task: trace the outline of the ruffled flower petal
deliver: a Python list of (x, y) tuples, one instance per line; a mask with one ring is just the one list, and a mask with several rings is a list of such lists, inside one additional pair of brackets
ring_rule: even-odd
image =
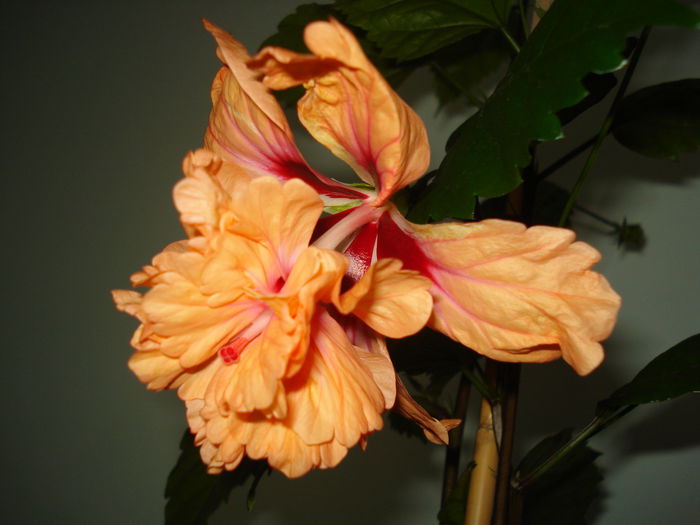
[(516, 362), (545, 362), (561, 357), (581, 375), (589, 374), (604, 359), (600, 342), (611, 333), (621, 300), (602, 275), (590, 270), (600, 257), (598, 252), (587, 244), (574, 241), (574, 232), (565, 229), (540, 226), (527, 228), (522, 224), (499, 220), (488, 220), (477, 223), (459, 224), (414, 225), (405, 220), (394, 209), (381, 218), (379, 228), (378, 257), (399, 257), (407, 268), (416, 270), (431, 279), (434, 311), (428, 325), (478, 352), (497, 360)]
[(255, 410), (246, 412), (232, 410), (221, 391), (229, 391), (230, 367), (218, 365), (204, 398), (187, 400), (188, 421), (209, 471), (214, 473), (235, 468), (244, 454), (254, 459), (267, 459), (270, 465), (292, 478), (303, 475), (312, 468), (329, 468), (335, 466), (346, 454), (348, 448), (354, 446), (366, 435), (383, 427), (381, 414), (385, 406), (385, 399), (372, 374), (348, 339), (341, 327), (324, 311), (315, 316), (312, 333), (314, 334), (308, 358), (297, 374), (283, 381), (287, 410), (283, 415), (277, 415)]
[(263, 82), (273, 89), (282, 89), (303, 83), (307, 91), (298, 104), (299, 118), (311, 134), (334, 154), (351, 166), (360, 178), (378, 188), (377, 205), (383, 203), (394, 193), (423, 175), (429, 165), (429, 147), (424, 126), (419, 117), (404, 103), (367, 59), (353, 34), (334, 19), (310, 23), (305, 29), (304, 41), (314, 55), (305, 55), (279, 48), (269, 47), (262, 50), (248, 63), (251, 68), (264, 74)]
[(270, 177), (254, 179), (250, 184), (250, 191), (236, 193), (233, 197), (231, 207), (236, 220), (229, 229), (237, 234), (256, 241), (265, 243), (278, 257), (285, 273), (289, 272), (291, 264), (308, 245), (316, 223), (323, 210), (323, 203), (316, 192), (301, 180), (293, 179), (282, 185)]
[(218, 227), (225, 214), (225, 210), (230, 209), (231, 196), (237, 193), (237, 189), (248, 181), (249, 177), (245, 171), (237, 165), (224, 161), (208, 150), (200, 149), (187, 155), (183, 161), (183, 171), (186, 177), (175, 185), (173, 193), (174, 203), (180, 214), (181, 223), (190, 237), (197, 235), (209, 235)]
[(365, 195), (342, 185), (313, 171), (302, 157), (295, 144), (284, 113), (274, 97), (258, 79), (256, 74), (247, 68), (246, 62), (251, 58), (244, 47), (229, 34), (206, 20), (204, 26), (216, 39), (219, 57), (225, 64), (214, 79), (211, 94), (213, 106), (204, 141), (205, 147), (221, 157), (238, 165), (253, 175), (274, 175), (282, 180), (300, 178), (321, 194), (336, 199), (365, 199)]

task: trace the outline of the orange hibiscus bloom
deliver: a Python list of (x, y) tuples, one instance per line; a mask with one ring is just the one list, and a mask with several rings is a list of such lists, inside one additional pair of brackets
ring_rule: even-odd
[(426, 322), (431, 312), (430, 282), (394, 259), (378, 260), (354, 285), (341, 289), (348, 262), (340, 252), (308, 245), (324, 204), (313, 189), (296, 178), (283, 184), (271, 176), (252, 179), (237, 166), (223, 162), (205, 149), (188, 155), (184, 163), (186, 178), (175, 186), (174, 199), (189, 238), (170, 245), (131, 279), (134, 285), (151, 288), (144, 294), (120, 290), (113, 292), (117, 307), (142, 321), (131, 341), (137, 351), (128, 362), (131, 369), (150, 389), (176, 388), (187, 405), (188, 422), (210, 472), (235, 469), (245, 454), (254, 459), (266, 458), (270, 465), (293, 478), (315, 467), (334, 467), (345, 455), (348, 449), (382, 426), (381, 413), (396, 402), (396, 377), (381, 336), (402, 337), (417, 332)]
[[(516, 362), (547, 362), (561, 357), (580, 374), (590, 373), (604, 359), (600, 342), (611, 333), (621, 301), (602, 275), (589, 269), (601, 259), (599, 253), (587, 244), (575, 241), (574, 233), (567, 229), (538, 226), (529, 228), (514, 222), (501, 220), (416, 226), (405, 219), (389, 200), (394, 193), (422, 176), (429, 165), (429, 149), (425, 129), (419, 117), (400, 99), (366, 57), (352, 33), (334, 19), (309, 23), (303, 37), (311, 54), (302, 54), (278, 47), (266, 47), (252, 58), (230, 35), (206, 21), (205, 25), (218, 42), (218, 53), (224, 63), (212, 86), (213, 107), (204, 146), (253, 174), (273, 174), (283, 180), (299, 178), (309, 183), (321, 194), (329, 210), (348, 209), (321, 219), (315, 233), (317, 246), (340, 249), (350, 258), (349, 279), (359, 280), (374, 261), (393, 257), (430, 280), (434, 307), (428, 325), (484, 355), (497, 360)], [(360, 179), (375, 189), (366, 190), (342, 185), (313, 171), (300, 156), (283, 113), (268, 89), (283, 89), (302, 84), (307, 91), (297, 104), (301, 123), (322, 144), (352, 167)]]

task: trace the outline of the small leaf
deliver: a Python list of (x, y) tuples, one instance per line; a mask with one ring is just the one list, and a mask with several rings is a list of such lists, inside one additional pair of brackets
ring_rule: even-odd
[(379, 46), (384, 56), (401, 60), (410, 60), (424, 56), (487, 28), (498, 28), (505, 24), (512, 0), (342, 0), (337, 2), (339, 9), (348, 15), (349, 22), (368, 31), (367, 37)]
[(531, 163), (529, 148), (533, 141), (549, 141), (561, 138), (563, 129), (555, 113), (579, 102), (588, 94), (580, 81), (588, 73), (608, 73), (625, 65), (622, 54), (626, 36), (648, 25), (700, 26), (700, 15), (689, 8), (670, 0), (617, 0), (613, 3), (606, 0), (557, 0), (527, 41), (502, 82), (480, 111), (464, 123), (441, 164), (439, 172), (423, 197), (411, 211), (411, 218), (417, 221), (438, 220), (449, 217), (472, 219), (476, 197), (496, 197), (511, 191), (521, 183), (519, 171)]
[(464, 518), (466, 511), (466, 507), (470, 476), (475, 464), (471, 461), (459, 477), (455, 486), (448, 496), (444, 504), (438, 514), (438, 519), (441, 525), (462, 525), (464, 522)]
[[(573, 449), (555, 466), (523, 491), (523, 525), (582, 525), (586, 523), (585, 514), (590, 505), (601, 493), (600, 484), (603, 478), (602, 473), (594, 462), (601, 454), (582, 443)], [(532, 449), (521, 462), (517, 470), (517, 476), (529, 472), (535, 468), (563, 446), (571, 439), (572, 431), (568, 428), (553, 436), (546, 438)]]
[(204, 525), (209, 517), (222, 502), (226, 502), (232, 489), (245, 483), (250, 476), (254, 476), (254, 484), (248, 497), (248, 507), (251, 508), (254, 497), (254, 490), (262, 474), (269, 469), (265, 461), (255, 461), (245, 458), (234, 471), (213, 475), (208, 474), (199, 454), (199, 450), (194, 444), (192, 434), (186, 429), (180, 444), (181, 453), (175, 466), (168, 477), (165, 492), (167, 500), (165, 511), (165, 525)]
[(697, 151), (700, 147), (700, 79), (685, 79), (648, 87), (640, 90), (626, 97), (622, 100), (616, 113), (613, 128), (613, 135), (623, 146), (648, 157), (678, 160), (680, 153)]
[(700, 334), (696, 334), (682, 341), (655, 358), (635, 376), (633, 380), (616, 391), (608, 398), (600, 402), (598, 406), (598, 412), (607, 409), (668, 400), (692, 392), (700, 392)]

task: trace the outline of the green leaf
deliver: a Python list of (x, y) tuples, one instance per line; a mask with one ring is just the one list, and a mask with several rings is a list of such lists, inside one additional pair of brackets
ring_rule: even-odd
[(401, 60), (410, 60), (424, 56), (487, 28), (497, 28), (504, 26), (512, 0), (342, 0), (337, 2), (338, 8), (348, 15), (349, 22), (368, 31), (368, 38), (379, 46), (384, 56)]
[(608, 93), (617, 85), (617, 77), (612, 73), (608, 73), (603, 75), (589, 74), (582, 79), (583, 88), (589, 93), (579, 103), (561, 110), (557, 114), (562, 126), (567, 124), (586, 111), (603, 100)]
[(255, 461), (245, 458), (234, 471), (213, 475), (207, 474), (205, 466), (200, 458), (199, 449), (194, 444), (192, 434), (186, 429), (180, 444), (181, 453), (175, 466), (168, 477), (165, 492), (167, 501), (165, 509), (165, 525), (204, 525), (209, 517), (222, 502), (226, 502), (231, 491), (234, 487), (242, 485), (251, 477), (255, 478), (247, 501), (248, 509), (252, 508), (255, 490), (261, 476), (270, 469), (264, 461)]
[(463, 124), (441, 165), (437, 176), (425, 195), (411, 212), (411, 218), (418, 221), (437, 220), (449, 217), (472, 218), (476, 196), (493, 197), (505, 194), (521, 184), (519, 170), (529, 165), (531, 158), (529, 147), (533, 141), (551, 141), (562, 137), (562, 128), (556, 113), (562, 109), (577, 104), (588, 94), (580, 81), (589, 72), (601, 74), (613, 71), (624, 65), (622, 55), (627, 35), (649, 25), (700, 26), (700, 14), (672, 0), (617, 0), (613, 2), (606, 0), (557, 0), (521, 49), (509, 72), (481, 110)]
[(600, 402), (598, 406), (598, 412), (608, 409), (668, 400), (692, 392), (700, 392), (700, 334), (696, 334), (682, 341), (658, 356), (639, 372), (633, 380), (616, 391), (608, 398)]
[(494, 75), (505, 63), (513, 51), (500, 34), (493, 30), (485, 30), (475, 35), (469, 36), (457, 43), (438, 51), (431, 59), (430, 66), (434, 73), (436, 82), (436, 93), (441, 107), (464, 95), (471, 105), (481, 107), (485, 101), (489, 80), (494, 84), (496, 79), (491, 79)]
[(474, 462), (470, 462), (459, 477), (455, 486), (448, 496), (444, 504), (438, 514), (438, 519), (441, 525), (462, 525), (464, 522), (470, 476), (475, 464)]
[[(603, 479), (602, 473), (594, 462), (601, 454), (582, 443), (571, 450), (569, 454), (550, 470), (523, 491), (523, 525), (582, 525), (586, 523), (585, 514), (590, 505), (601, 493), (600, 484)], [(518, 467), (516, 476), (531, 471), (568, 442), (572, 435), (571, 429), (566, 429), (555, 435), (544, 439), (527, 454)]]
[(615, 114), (615, 120), (613, 126), (613, 136), (623, 145), (636, 152), (649, 157), (678, 160), (679, 153), (699, 151), (700, 145), (700, 79), (685, 79), (648, 87), (640, 90), (624, 98)]

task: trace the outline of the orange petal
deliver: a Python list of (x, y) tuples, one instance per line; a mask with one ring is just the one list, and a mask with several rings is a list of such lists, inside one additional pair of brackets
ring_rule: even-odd
[[(215, 473), (236, 468), (244, 454), (254, 459), (266, 459), (270, 465), (292, 478), (301, 476), (314, 467), (326, 468), (335, 467), (345, 456), (348, 449), (382, 426), (381, 413), (386, 405), (382, 393), (374, 381), (374, 376), (350, 342), (340, 326), (326, 312), (317, 316), (311, 351), (303, 369), (294, 377), (283, 381), (287, 410), (282, 416), (258, 411), (238, 412), (228, 403), (228, 396), (221, 393), (230, 389), (231, 379), (236, 367), (213, 364), (202, 371), (209, 381), (202, 399), (185, 396), (187, 407), (187, 418), (204, 462), (208, 465), (208, 472)], [(188, 394), (200, 394), (205, 381), (200, 381), (196, 389), (190, 390)], [(256, 381), (256, 375), (250, 375), (249, 380)], [(185, 389), (191, 380), (187, 381), (180, 390)]]
[(400, 269), (403, 263), (396, 259), (381, 259), (374, 263), (356, 284), (339, 298), (336, 304), (340, 312), (346, 314), (351, 313), (359, 318), (374, 330), (386, 336), (396, 338), (405, 337), (419, 331), (427, 322), (432, 310), (432, 301), (429, 291), (432, 282), (414, 271)]
[(448, 431), (455, 426), (455, 420), (447, 420), (443, 422), (434, 418), (420, 405), (410, 396), (399, 376), (396, 376), (396, 401), (393, 410), (404, 417), (413, 421), (422, 427), (426, 438), (433, 443), (438, 444), (447, 444), (449, 440)]
[(304, 40), (314, 56), (300, 54), (278, 48), (264, 48), (249, 63), (250, 67), (264, 74), (263, 80), (270, 88), (277, 89), (303, 83), (308, 91), (298, 104), (299, 118), (312, 135), (335, 155), (349, 164), (361, 179), (378, 187), (377, 204), (381, 204), (397, 191), (423, 175), (429, 165), (429, 147), (424, 126), (420, 118), (404, 103), (367, 59), (353, 34), (334, 19), (310, 23), (305, 29)]
[(317, 221), (323, 210), (323, 203), (316, 192), (310, 186), (299, 180), (293, 179), (282, 184), (273, 177), (260, 177), (251, 182), (247, 191), (235, 194), (231, 205), (236, 221), (229, 229), (237, 234), (265, 244), (271, 248), (283, 265), (282, 272), (286, 275), (301, 251), (307, 247)]
[(164, 355), (158, 350), (153, 351), (135, 352), (128, 361), (129, 368), (138, 378), (143, 383), (151, 390), (161, 390), (170, 387), (175, 380), (185, 372), (178, 359), (168, 357)]
[(290, 406), (290, 426), (306, 443), (311, 444), (327, 441), (332, 438), (345, 447), (355, 446), (361, 436), (382, 428), (381, 414), (384, 409), (385, 400), (372, 375), (360, 358), (341, 327), (327, 312), (321, 312), (314, 320), (312, 345), (306, 367), (286, 384)]
[(562, 357), (581, 375), (591, 372), (603, 359), (602, 347), (598, 342), (608, 337), (612, 330), (621, 301), (602, 275), (589, 269), (601, 258), (596, 250), (581, 242), (574, 242), (574, 233), (567, 229), (537, 226), (528, 229), (522, 224), (499, 220), (462, 224), (414, 225), (405, 220), (393, 209), (380, 220), (378, 257), (400, 257), (407, 268), (418, 270), (433, 281), (434, 310), (429, 325), (478, 352), (497, 360), (515, 362), (543, 362)]
[(346, 316), (339, 320), (360, 358), (371, 373), (375, 382), (382, 392), (385, 400), (385, 408), (388, 409), (394, 406), (396, 395), (396, 374), (392, 364), (384, 337), (377, 333), (356, 317)]
[(222, 212), (230, 208), (231, 196), (239, 191), (239, 187), (249, 179), (246, 173), (238, 166), (221, 160), (211, 152), (203, 149), (188, 153), (183, 161), (183, 170), (185, 177), (174, 186), (173, 196), (176, 207), (180, 213), (180, 219), (189, 237), (199, 234), (209, 235), (219, 224), (222, 218)]
[(213, 106), (204, 140), (205, 147), (224, 159), (243, 167), (252, 175), (274, 175), (281, 179), (300, 178), (320, 193), (330, 198), (347, 199), (364, 199), (365, 195), (346, 187), (311, 170), (297, 149), (284, 113), (274, 97), (246, 65), (250, 57), (244, 47), (229, 34), (208, 21), (204, 21), (204, 26), (216, 39), (219, 58), (225, 63), (214, 79), (211, 95)]

